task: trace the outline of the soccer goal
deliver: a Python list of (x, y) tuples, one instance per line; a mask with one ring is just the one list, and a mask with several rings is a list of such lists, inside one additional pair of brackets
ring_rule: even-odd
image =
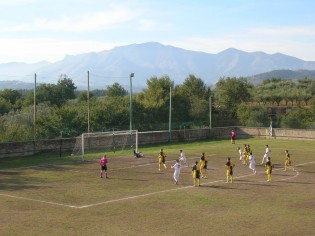
[(111, 151), (115, 152), (118, 151), (122, 151), (126, 149), (134, 150), (138, 153), (138, 131), (133, 129), (130, 133), (130, 130), (125, 130), (123, 131), (97, 132), (95, 133), (84, 133), (76, 138), (76, 140), (73, 151), (71, 156), (80, 157), (84, 161), (84, 155), (89, 152), (95, 152), (100, 151), (106, 152)]

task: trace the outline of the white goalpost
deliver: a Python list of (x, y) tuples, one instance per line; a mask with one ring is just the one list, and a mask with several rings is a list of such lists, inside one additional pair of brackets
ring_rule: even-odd
[(138, 153), (138, 130), (125, 130), (121, 131), (100, 132), (90, 133), (84, 133), (76, 138), (76, 140), (73, 151), (71, 156), (81, 157), (82, 160), (84, 160), (84, 155), (89, 151), (102, 151), (106, 152), (111, 151), (117, 151), (121, 150), (130, 149), (134, 150)]

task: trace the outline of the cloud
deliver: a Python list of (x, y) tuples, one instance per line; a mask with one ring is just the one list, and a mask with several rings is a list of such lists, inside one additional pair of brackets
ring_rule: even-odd
[(114, 27), (122, 23), (131, 21), (135, 19), (139, 16), (140, 12), (135, 11), (129, 8), (122, 6), (111, 6), (109, 10), (103, 11), (84, 13), (86, 14), (80, 14), (69, 16), (62, 16), (58, 18), (53, 20), (43, 17), (34, 19), (33, 22), (14, 25), (14, 26), (7, 27), (1, 31), (10, 32), (33, 31), (59, 31), (78, 32), (95, 31), (102, 30)]
[(34, 3), (35, 3), (39, 0), (0, 0), (0, 6), (17, 6), (26, 5)]
[(153, 20), (145, 19), (141, 19), (138, 21), (139, 25), (138, 30), (141, 31), (150, 31), (154, 30), (157, 26), (157, 22), (151, 21)]
[(34, 38), (29, 40), (21, 39), (0, 39), (0, 49), (1, 53), (0, 58), (0, 63), (13, 62), (22, 62), (33, 63), (45, 60), (50, 62), (54, 62), (60, 60), (64, 58), (66, 54), (71, 55), (77, 55), (82, 53), (97, 52), (112, 48), (116, 46), (121, 46), (114, 43), (110, 43), (94, 41), (67, 40), (55, 40), (48, 38)]
[(259, 28), (255, 28), (248, 30), (249, 34), (255, 35), (274, 36), (315, 36), (315, 27), (310, 26), (308, 27), (285, 27)]

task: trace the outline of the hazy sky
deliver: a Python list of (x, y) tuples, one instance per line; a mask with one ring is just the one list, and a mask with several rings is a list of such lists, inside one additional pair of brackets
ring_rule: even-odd
[(235, 48), (249, 52), (258, 51), (263, 51), (270, 54), (279, 52), (306, 60), (315, 61), (315, 0), (167, 0), (52, 0), (0, 0), (0, 64), (14, 61), (32, 63), (44, 60), (51, 62), (63, 59), (65, 55), (75, 55), (88, 52), (98, 52), (129, 44), (153, 41), (190, 50), (202, 51), (210, 53), (217, 53), (228, 48)]

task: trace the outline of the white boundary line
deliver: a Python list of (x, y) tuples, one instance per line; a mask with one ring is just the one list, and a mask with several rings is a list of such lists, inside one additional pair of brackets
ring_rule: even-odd
[[(60, 203), (35, 199), (29, 198), (10, 195), (6, 194), (1, 194), (0, 192), (0, 196), (8, 197), (12, 198), (25, 200), (43, 203), (53, 205), (61, 206), (78, 209), (82, 209), (96, 206), (108, 204), (127, 200), (139, 198), (158, 194), (168, 192), (185, 189), (192, 188), (195, 186), (193, 185), (188, 185), (190, 186), (178, 187), (180, 188), (175, 188), (144, 194), (136, 195), (128, 197), (111, 200), (106, 201), (97, 203), (80, 206), (69, 205)], [(217, 180), (209, 182), (202, 184), (205, 185), (212, 184), (222, 182), (227, 184), (224, 180), (220, 179), (222, 180)], [(282, 181), (294, 178), (298, 176), (299, 172), (295, 170), (296, 174), (295, 175), (288, 178), (278, 180), (272, 182)], [(249, 174), (247, 175), (246, 175), (234, 177), (234, 179), (238, 179), (253, 176), (256, 174)], [(315, 163), (315, 161), (312, 162), (304, 163), (296, 165), (297, 166), (301, 166)], [(280, 169), (276, 169), (278, 170), (282, 170), (282, 168)], [(266, 181), (260, 181), (263, 182), (268, 182)]]
[(53, 205), (63, 206), (73, 208), (77, 208), (77, 206), (70, 205), (64, 204), (48, 201), (46, 201), (35, 199), (24, 197), (15, 196), (6, 194), (1, 194), (0, 192), (0, 196), (2, 196), (18, 199), (26, 200), (30, 201), (43, 203)]

